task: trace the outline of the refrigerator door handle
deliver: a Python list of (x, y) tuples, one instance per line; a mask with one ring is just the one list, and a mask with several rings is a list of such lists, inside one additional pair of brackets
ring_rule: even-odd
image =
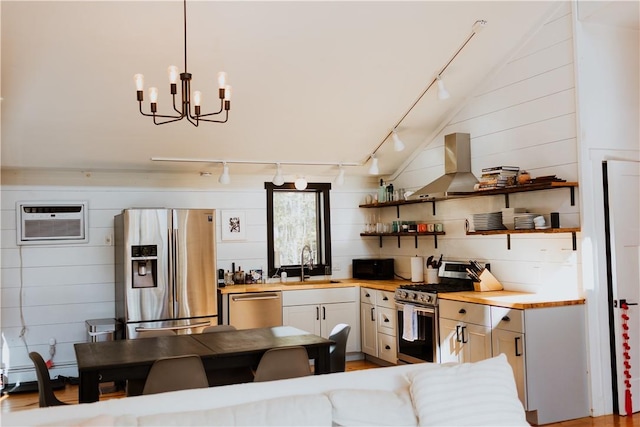
[(187, 325), (168, 327), (158, 327), (154, 328), (138, 327), (134, 328), (136, 332), (152, 331), (161, 330), (177, 330), (193, 328), (198, 327), (208, 326), (212, 323), (209, 321), (200, 322)]
[(178, 254), (177, 247), (178, 243), (178, 239), (177, 230), (172, 228), (170, 231), (171, 241), (171, 255), (170, 260), (171, 270), (171, 288), (173, 304), (173, 316), (178, 318), (177, 289), (177, 279)]

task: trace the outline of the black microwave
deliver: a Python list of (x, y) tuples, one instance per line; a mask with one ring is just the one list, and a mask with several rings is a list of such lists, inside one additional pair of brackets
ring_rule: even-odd
[(375, 258), (371, 259), (352, 259), (352, 275), (354, 279), (377, 280), (394, 280), (394, 259), (390, 258), (383, 259), (379, 258)]

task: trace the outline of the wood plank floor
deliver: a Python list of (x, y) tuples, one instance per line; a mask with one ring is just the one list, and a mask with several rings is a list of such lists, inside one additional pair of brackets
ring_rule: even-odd
[[(630, 417), (623, 417), (614, 415), (610, 415), (599, 417), (590, 417), (567, 421), (554, 424), (548, 424), (548, 426), (565, 427), (640, 427), (640, 413), (637, 413)], [(37, 393), (22, 393), (7, 395), (3, 395), (0, 399), (1, 413), (30, 409), (38, 407), (38, 394)], [(56, 390), (55, 393), (57, 398), (67, 403), (77, 404), (78, 400), (78, 393), (77, 386), (67, 385), (64, 390)], [(363, 360), (356, 361), (347, 361), (347, 371), (375, 368), (380, 366), (369, 361)], [(100, 398), (102, 400), (125, 397), (123, 391), (116, 391), (118, 392), (102, 394)]]

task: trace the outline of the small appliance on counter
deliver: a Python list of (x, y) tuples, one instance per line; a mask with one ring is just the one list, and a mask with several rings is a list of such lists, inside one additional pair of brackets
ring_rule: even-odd
[(394, 258), (388, 258), (384, 259), (380, 258), (372, 258), (368, 259), (352, 259), (352, 275), (354, 279), (373, 280), (393, 280), (395, 276), (394, 265)]

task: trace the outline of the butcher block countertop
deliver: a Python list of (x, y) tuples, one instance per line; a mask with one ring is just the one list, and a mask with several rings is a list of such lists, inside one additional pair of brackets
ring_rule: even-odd
[(585, 298), (569, 299), (554, 299), (537, 294), (511, 291), (492, 291), (480, 292), (470, 291), (468, 292), (456, 292), (439, 294), (438, 298), (442, 300), (449, 300), (482, 304), (496, 306), (519, 309), (529, 309), (550, 307), (585, 304)]
[[(556, 299), (532, 293), (509, 291), (490, 291), (480, 292), (471, 291), (467, 292), (459, 292), (441, 293), (437, 296), (441, 299), (520, 309), (528, 309), (585, 304), (585, 298), (567, 299)], [(399, 280), (384, 280), (337, 279), (333, 280), (310, 280), (303, 283), (299, 282), (241, 285), (232, 285), (220, 288), (221, 294), (230, 294), (256, 292), (281, 291), (315, 289), (326, 289), (346, 287), (364, 287), (392, 292), (399, 286), (410, 282)]]

